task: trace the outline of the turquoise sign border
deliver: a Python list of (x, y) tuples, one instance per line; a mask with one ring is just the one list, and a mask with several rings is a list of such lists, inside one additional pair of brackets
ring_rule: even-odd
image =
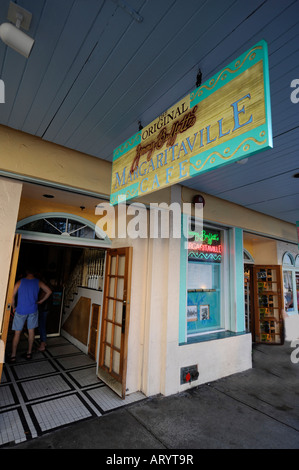
[[(191, 108), (230, 82), (257, 63), (262, 60), (263, 64), (264, 89), (265, 105), (265, 124), (235, 137), (224, 143), (218, 145), (212, 149), (197, 154), (191, 157), (189, 161), (189, 178), (232, 162), (238, 160), (248, 157), (256, 153), (273, 147), (272, 123), (270, 93), (270, 86), (268, 52), (268, 47), (265, 40), (262, 40), (256, 44), (220, 71), (213, 76), (189, 95)], [(131, 185), (114, 193), (111, 191), (110, 202), (113, 205), (117, 204), (121, 198), (131, 199), (147, 193), (140, 191), (140, 180)], [(130, 150), (138, 145), (141, 141), (142, 130), (133, 136), (115, 150), (113, 156), (113, 162), (124, 155)], [(113, 180), (110, 184), (112, 189)]]

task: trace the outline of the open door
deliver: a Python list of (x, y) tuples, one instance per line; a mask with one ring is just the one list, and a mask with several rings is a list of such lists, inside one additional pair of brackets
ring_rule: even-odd
[(284, 340), (282, 313), (282, 299), (281, 276), (280, 266), (254, 266), (253, 269), (254, 306), (255, 321), (254, 322), (254, 341), (258, 343), (277, 344), (283, 344)]
[[(2, 345), (5, 350), (7, 339), (8, 331), (11, 312), (11, 308), (16, 275), (17, 268), (19, 255), (21, 240), (21, 235), (16, 233), (15, 237), (13, 250), (11, 262), (9, 278), (6, 297), (1, 330), (1, 334), (0, 338), (2, 342)], [(0, 362), (0, 383), (1, 381), (2, 374), (3, 368), (3, 364), (4, 363)]]
[(112, 249), (107, 251), (105, 275), (105, 283), (103, 299), (100, 349), (98, 375), (100, 379), (104, 382), (115, 392), (121, 397), (125, 398), (126, 385), (127, 355), (129, 324), (130, 298), (131, 286), (132, 252), (132, 247), (126, 248)]

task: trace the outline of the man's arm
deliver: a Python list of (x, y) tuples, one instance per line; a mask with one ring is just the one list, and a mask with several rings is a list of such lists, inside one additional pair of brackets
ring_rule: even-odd
[(15, 298), (17, 293), (20, 286), (21, 281), (19, 281), (15, 284), (13, 292), (12, 307), (13, 312), (15, 312), (15, 307), (16, 309), (15, 302)]
[(39, 281), (39, 286), (43, 291), (44, 293), (43, 297), (36, 303), (40, 305), (41, 304), (52, 294), (52, 290), (44, 283), (41, 281)]

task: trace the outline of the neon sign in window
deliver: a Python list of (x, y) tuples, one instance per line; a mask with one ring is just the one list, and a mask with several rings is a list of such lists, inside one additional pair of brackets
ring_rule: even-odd
[(222, 255), (222, 248), (221, 241), (220, 232), (215, 230), (204, 230), (204, 229), (200, 232), (189, 230), (188, 253), (188, 261), (212, 262), (221, 263)]

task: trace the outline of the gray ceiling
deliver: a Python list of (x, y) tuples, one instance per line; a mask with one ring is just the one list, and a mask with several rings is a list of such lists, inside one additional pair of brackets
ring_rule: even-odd
[[(293, 223), (299, 220), (299, 179), (293, 178), (294, 173), (299, 173), (299, 132), (298, 125), (299, 105), (290, 101), (290, 82), (299, 77), (299, 0), (65, 0), (17, 0), (16, 3), (30, 11), (33, 15), (29, 34), (36, 39), (31, 56), (27, 60), (0, 42), (0, 78), (4, 80), (6, 88), (6, 104), (1, 104), (0, 124), (11, 127), (73, 149), (111, 161), (114, 149), (138, 131), (138, 120), (145, 126), (195, 88), (198, 68), (202, 70), (204, 81), (260, 40), (266, 39), (269, 49), (270, 76), (274, 148), (252, 156), (245, 165), (234, 163), (184, 182), (185, 185)], [(0, 23), (6, 21), (9, 0), (0, 0)], [(130, 13), (130, 8), (139, 14), (142, 21)]]

